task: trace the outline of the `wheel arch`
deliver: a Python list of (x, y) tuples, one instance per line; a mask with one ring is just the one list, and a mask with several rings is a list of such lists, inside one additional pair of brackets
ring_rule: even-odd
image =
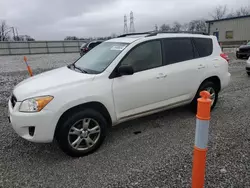
[(218, 93), (221, 89), (221, 81), (219, 77), (217, 76), (213, 76), (206, 78), (200, 85), (198, 89), (199, 91), (200, 86), (206, 82), (211, 81), (209, 82), (213, 82), (216, 86)]
[(75, 112), (77, 112), (86, 109), (91, 109), (95, 110), (103, 115), (103, 116), (107, 122), (108, 126), (111, 127), (112, 125), (112, 119), (106, 107), (101, 102), (94, 101), (90, 102), (89, 102), (74, 106), (66, 110), (60, 117), (56, 125), (55, 133), (54, 134), (54, 138), (59, 130), (61, 124), (66, 120), (69, 115)]

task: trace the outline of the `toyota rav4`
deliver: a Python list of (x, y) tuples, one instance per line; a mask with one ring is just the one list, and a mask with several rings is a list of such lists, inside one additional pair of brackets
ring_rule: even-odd
[(197, 99), (201, 90), (207, 90), (211, 95), (211, 108), (215, 108), (219, 92), (229, 84), (230, 76), (228, 69), (227, 57), (221, 50), (216, 37), (199, 34), (173, 33), (141, 33), (124, 35), (104, 42), (93, 49), (69, 66), (56, 69), (24, 80), (15, 87), (8, 103), (10, 121), (15, 131), (23, 138), (33, 142), (48, 143), (56, 139), (63, 151), (72, 156), (83, 156), (96, 150), (102, 143), (107, 133), (108, 128), (122, 122), (168, 109), (188, 104), (195, 110), (197, 105)]

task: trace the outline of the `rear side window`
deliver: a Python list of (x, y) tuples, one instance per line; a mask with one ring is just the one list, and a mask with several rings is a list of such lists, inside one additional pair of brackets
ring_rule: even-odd
[(212, 39), (208, 38), (193, 38), (195, 46), (199, 54), (199, 57), (204, 57), (208, 56), (212, 54), (213, 47), (212, 43)]
[(179, 62), (184, 61), (190, 60), (195, 58), (194, 53), (193, 45), (191, 39), (189, 38), (171, 38), (169, 39), (163, 39), (164, 49), (165, 54), (165, 58), (166, 64), (171, 64)]

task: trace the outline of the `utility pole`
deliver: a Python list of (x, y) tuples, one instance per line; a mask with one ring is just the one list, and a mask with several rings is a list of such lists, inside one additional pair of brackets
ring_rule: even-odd
[(134, 33), (135, 32), (134, 19), (133, 13), (131, 10), (130, 15), (130, 27), (129, 31), (130, 33)]
[(9, 27), (12, 29), (13, 35), (13, 39), (16, 40), (15, 33), (15, 28), (13, 27)]
[(158, 27), (156, 23), (155, 25), (155, 31), (157, 32), (158, 31)]
[(15, 28), (16, 30), (16, 37), (19, 42), (18, 30), (19, 29)]
[(123, 33), (126, 34), (128, 33), (127, 21), (127, 17), (128, 16), (124, 15), (124, 29)]

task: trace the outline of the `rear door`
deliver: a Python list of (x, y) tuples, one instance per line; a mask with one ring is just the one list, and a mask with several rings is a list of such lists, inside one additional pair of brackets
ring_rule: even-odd
[(204, 73), (206, 67), (202, 60), (198, 58), (198, 54), (192, 42), (191, 38), (163, 38), (164, 54), (164, 61), (165, 65), (163, 68), (164, 75), (166, 75), (165, 82), (165, 88), (168, 95), (166, 96), (169, 104), (179, 103), (187, 101), (187, 102), (191, 100), (197, 91)]

